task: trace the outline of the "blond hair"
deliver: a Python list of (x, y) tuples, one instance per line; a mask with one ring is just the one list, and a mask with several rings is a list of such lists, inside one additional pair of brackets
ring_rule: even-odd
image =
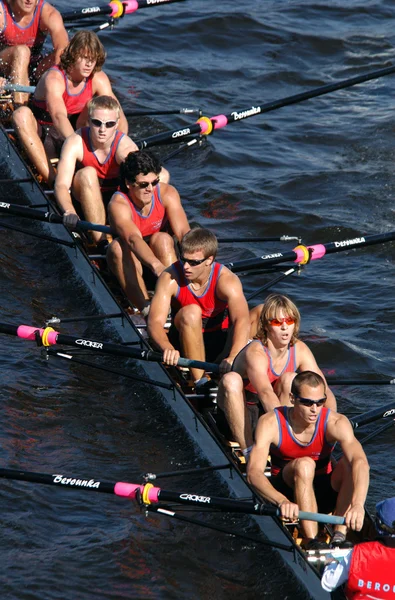
[(105, 95), (100, 96), (95, 96), (89, 101), (87, 106), (88, 110), (89, 117), (92, 117), (95, 110), (99, 109), (106, 110), (112, 110), (117, 112), (117, 119), (119, 119), (120, 113), (120, 106), (117, 100), (111, 96)]
[(258, 324), (257, 336), (266, 346), (267, 342), (267, 330), (270, 320), (274, 318), (280, 318), (280, 311), (286, 316), (291, 317), (295, 319), (295, 324), (293, 334), (290, 343), (292, 346), (297, 342), (301, 319), (299, 311), (295, 304), (287, 297), (283, 295), (273, 293), (268, 296), (264, 302)]

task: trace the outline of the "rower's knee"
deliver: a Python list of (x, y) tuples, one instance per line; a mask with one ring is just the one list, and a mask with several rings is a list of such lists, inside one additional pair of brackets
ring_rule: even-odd
[(180, 332), (186, 328), (201, 329), (202, 325), (202, 312), (200, 306), (193, 304), (182, 307), (177, 314), (177, 326)]
[(294, 460), (294, 479), (299, 478), (305, 480), (311, 481), (314, 479), (316, 467), (316, 462), (312, 458), (308, 457), (302, 457)]
[(150, 242), (150, 246), (154, 253), (159, 252), (169, 252), (174, 251), (174, 242), (172, 237), (168, 233), (164, 232), (155, 232), (151, 237)]
[(15, 110), (12, 116), (13, 125), (16, 130), (25, 129), (30, 125), (34, 124), (34, 116), (30, 108), (26, 106), (22, 106)]
[(81, 189), (85, 189), (86, 187), (93, 188), (94, 185), (98, 183), (98, 179), (97, 172), (95, 168), (90, 166), (87, 166), (77, 171), (74, 177), (73, 184), (77, 186)]
[(219, 406), (224, 410), (240, 398), (240, 402), (244, 402), (243, 389), (243, 381), (241, 377), (238, 373), (234, 372), (229, 372), (224, 375), (221, 379), (218, 390), (218, 396), (217, 398)]
[(31, 56), (31, 51), (29, 47), (25, 45), (18, 45), (12, 48), (12, 59), (15, 65), (17, 62), (18, 67), (23, 66), (27, 68), (30, 62)]

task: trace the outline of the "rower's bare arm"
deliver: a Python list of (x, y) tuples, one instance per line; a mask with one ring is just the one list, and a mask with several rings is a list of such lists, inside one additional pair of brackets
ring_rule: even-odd
[(319, 367), (313, 354), (309, 347), (303, 342), (299, 341), (297, 347), (297, 352), (296, 352), (298, 360), (298, 371), (304, 371), (309, 370), (319, 374), (323, 378), (325, 382), (327, 399), (326, 403), (326, 407), (334, 411), (337, 411), (337, 406), (336, 399), (333, 393), (327, 384), (325, 377), (323, 373)]
[(160, 183), (160, 187), (162, 200), (165, 209), (171, 229), (179, 242), (183, 237), (190, 229), (186, 214), (182, 205), (178, 191), (172, 185)]
[(118, 164), (120, 164), (125, 160), (129, 153), (138, 151), (138, 148), (134, 141), (128, 136), (124, 135), (118, 146), (116, 154), (116, 159)]
[(250, 310), (249, 314), (250, 316), (250, 338), (252, 338), (256, 337), (258, 331), (259, 325), (260, 316), (262, 311), (263, 304), (260, 304)]
[(153, 341), (163, 352), (168, 351), (176, 351), (170, 342), (164, 327), (166, 323), (170, 307), (172, 297), (177, 287), (175, 282), (169, 270), (165, 270), (159, 278), (157, 283), (152, 301), (148, 318), (148, 334)]
[(364, 507), (369, 485), (369, 466), (367, 458), (362, 446), (355, 436), (350, 422), (345, 416), (337, 413), (331, 413), (327, 425), (327, 437), (328, 441), (335, 441), (339, 442), (343, 453), (343, 460), (345, 459), (351, 467), (351, 473), (353, 488), (351, 503), (349, 508), (345, 515), (346, 525), (352, 529), (359, 531), (363, 527), (364, 513)]
[(268, 412), (279, 406), (280, 402), (278, 397), (274, 392), (268, 376), (268, 358), (261, 344), (254, 342), (245, 348), (244, 365), (244, 371), (246, 376), (256, 391), (259, 399), (265, 411)]
[(157, 276), (161, 274), (165, 268), (152, 251), (148, 244), (144, 240), (139, 229), (132, 219), (132, 215), (130, 207), (126, 199), (116, 192), (109, 203), (108, 210), (110, 225), (117, 235), (123, 248), (125, 248), (134, 253), (140, 262), (146, 266)]
[(65, 90), (65, 83), (62, 75), (55, 70), (51, 70), (45, 75), (44, 90), (44, 94), (47, 105), (48, 111), (50, 114), (54, 125), (60, 134), (65, 138), (66, 138), (73, 134), (74, 130), (68, 118), (67, 111), (63, 98), (63, 94)]
[(280, 507), (281, 515), (285, 518), (297, 518), (298, 514), (298, 507), (295, 503), (290, 502), (288, 498), (276, 490), (264, 473), (267, 463), (271, 443), (278, 445), (278, 427), (277, 420), (274, 412), (272, 411), (259, 418), (255, 434), (255, 443), (251, 451), (247, 467), (247, 479), (264, 499)]
[(245, 297), (240, 279), (226, 267), (223, 267), (221, 274), (218, 280), (216, 293), (221, 300), (225, 300), (228, 304), (228, 309), (230, 322), (233, 331), (231, 348), (228, 356), (226, 360), (231, 367), (233, 361), (242, 348), (247, 344), (249, 337), (249, 329), (250, 325), (248, 305)]
[(104, 71), (96, 72), (93, 78), (93, 89), (92, 87), (93, 95), (96, 96), (107, 95), (113, 97), (119, 103), (120, 107), (120, 118), (118, 126), (119, 130), (126, 134), (128, 133), (128, 123), (120, 103), (118, 99), (115, 95), (112, 89), (111, 83), (108, 77)]
[(42, 10), (40, 22), (40, 28), (44, 33), (48, 33), (50, 35), (53, 47), (52, 64), (59, 64), (61, 53), (67, 45), (69, 41), (67, 32), (65, 28), (61, 14), (56, 8), (49, 4), (45, 3)]
[(55, 192), (55, 196), (58, 204), (65, 214), (76, 214), (71, 197), (70, 190), (75, 172), (77, 160), (81, 160), (83, 151), (81, 137), (76, 132), (65, 141), (62, 149), (60, 159), (58, 165), (54, 188)]

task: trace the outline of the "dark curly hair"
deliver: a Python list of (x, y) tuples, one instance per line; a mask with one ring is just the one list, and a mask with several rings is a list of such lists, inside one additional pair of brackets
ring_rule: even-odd
[(77, 59), (83, 56), (88, 55), (91, 59), (96, 61), (92, 74), (101, 70), (106, 58), (106, 53), (104, 47), (95, 33), (91, 31), (81, 30), (76, 33), (62, 53), (60, 60), (60, 67), (65, 71), (76, 63)]
[(161, 168), (161, 163), (155, 154), (145, 150), (139, 150), (128, 154), (125, 160), (121, 165), (120, 169), (121, 179), (121, 190), (125, 193), (127, 193), (126, 181), (134, 183), (138, 174), (146, 175), (152, 173), (159, 175)]

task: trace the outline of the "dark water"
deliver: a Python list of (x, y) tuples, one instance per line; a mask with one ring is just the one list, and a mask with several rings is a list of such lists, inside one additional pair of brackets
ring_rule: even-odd
[[(248, 236), (300, 235), (305, 243), (317, 243), (394, 230), (394, 75), (231, 125), (213, 135), (203, 147), (185, 151), (167, 164), (190, 218), (212, 228), (220, 236), (246, 237), (245, 244), (225, 244), (221, 252), (222, 260), (239, 259), (276, 250), (291, 249), (293, 245), (248, 243)], [(392, 64), (394, 2), (251, 1), (243, 5), (228, 1), (188, 0), (184, 3), (147, 9), (124, 18), (115, 31), (101, 34), (109, 56), (105, 67), (125, 109), (201, 108), (206, 116), (243, 109)], [(243, 542), (160, 517), (142, 515), (136, 507), (113, 497), (56, 490), (42, 486), (3, 481), (0, 487), (2, 523), (0, 535), (2, 553), (1, 596), (8, 599), (179, 598), (302, 598), (270, 552)], [(115, 480), (138, 480), (145, 471), (159, 472), (204, 464), (174, 418), (164, 408), (157, 393), (134, 382), (53, 359), (41, 360), (39, 349), (3, 335), (1, 350), (1, 462), (6, 467)], [(302, 333), (327, 373), (338, 377), (369, 378), (394, 377), (394, 244), (388, 244), (327, 256), (275, 287), (293, 298), (302, 311)], [(55, 246), (0, 229), (1, 291), (1, 321), (40, 324), (53, 313), (64, 316), (91, 314), (95, 309), (83, 287), (77, 285)], [(366, 445), (372, 477), (368, 506), (394, 493), (394, 434), (391, 429)], [(335, 388), (340, 409), (350, 415), (390, 401), (394, 393), (391, 386)], [(194, 122), (191, 118), (174, 116), (130, 121), (131, 136), (140, 137)], [(225, 492), (210, 475), (161, 481), (162, 488), (195, 490), (218, 495)], [(77, 323), (66, 327), (69, 333), (105, 334), (101, 326)], [(271, 277), (257, 274), (242, 278), (248, 294)], [(228, 517), (219, 523), (249, 529), (251, 524)], [(59, 9), (72, 8), (64, 2), (58, 4)], [(162, 157), (173, 149), (162, 148)]]

